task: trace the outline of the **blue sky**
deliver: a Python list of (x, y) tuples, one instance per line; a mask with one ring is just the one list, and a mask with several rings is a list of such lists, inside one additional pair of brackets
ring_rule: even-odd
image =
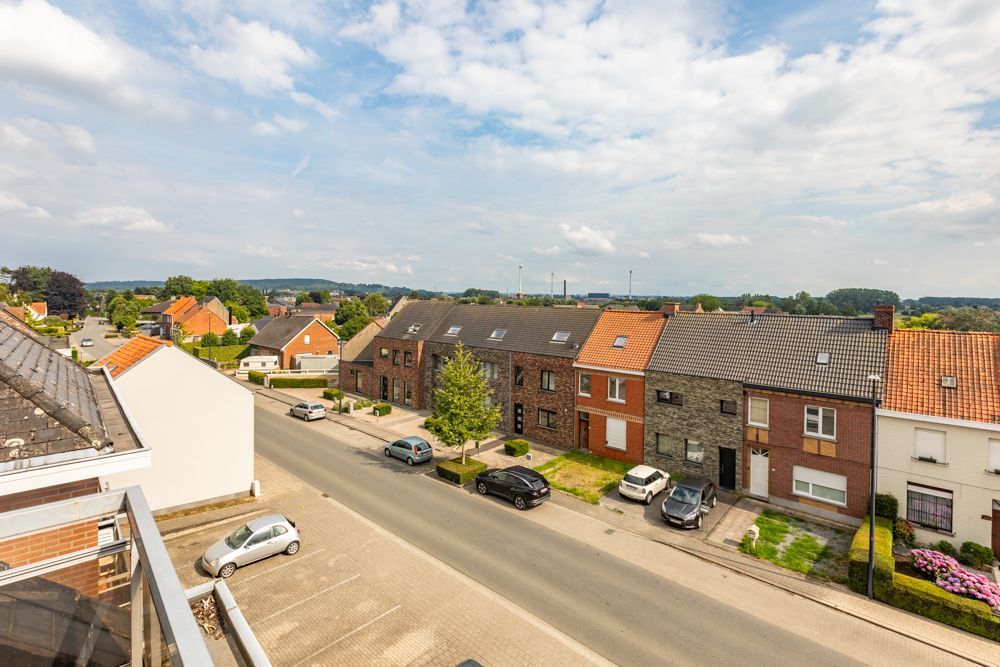
[(660, 294), (825, 291), (846, 285), (890, 288), (904, 294), (1000, 295), (1000, 41), (1000, 5), (988, 0), (847, 2), (476, 2), (433, 0), (412, 3), (291, 0), (143, 0), (136, 2), (0, 2), (0, 263), (57, 265), (88, 279), (156, 279), (181, 272), (200, 277), (314, 277), (453, 290), (474, 286), (513, 291), (521, 263), (528, 291), (548, 291), (551, 271), (574, 291), (625, 291), (631, 267), (635, 293)]

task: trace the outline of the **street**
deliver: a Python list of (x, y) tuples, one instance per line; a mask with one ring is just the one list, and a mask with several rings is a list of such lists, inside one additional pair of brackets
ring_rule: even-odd
[(256, 410), (256, 452), (379, 525), (468, 576), (615, 663), (626, 665), (677, 664), (720, 664), (735, 661), (750, 664), (889, 664), (962, 664), (954, 656), (697, 559), (670, 548), (645, 541), (639, 551), (656, 550), (648, 562), (603, 549), (575, 538), (602, 523), (576, 515), (570, 520), (591, 522), (574, 535), (547, 527), (548, 517), (576, 513), (549, 503), (523, 514), (502, 501), (481, 497), (438, 481), (429, 467), (414, 470), (355, 448), (349, 440), (367, 437), (341, 429), (335, 437), (259, 404)]
[[(73, 332), (70, 336), (71, 346), (77, 347), (82, 359), (100, 359), (113, 351), (125, 342), (125, 338), (115, 338), (109, 339), (105, 338), (105, 334), (113, 330), (110, 326), (98, 324), (100, 319), (96, 317), (87, 317), (81, 330)], [(91, 347), (80, 347), (80, 341), (85, 338), (91, 338), (95, 344)]]

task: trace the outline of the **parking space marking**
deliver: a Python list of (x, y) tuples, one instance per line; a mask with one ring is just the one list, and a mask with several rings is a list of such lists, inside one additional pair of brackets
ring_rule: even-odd
[(229, 587), (248, 582), (258, 577), (268, 574), (288, 565), (295, 564), (302, 560), (326, 551), (326, 547), (318, 549), (296, 559), (287, 562), (267, 570), (262, 571), (247, 577), (242, 577), (237, 581), (228, 583)]
[(271, 619), (313, 599), (340, 586), (359, 578), (361, 574), (357, 574), (345, 580), (330, 586), (294, 604), (290, 605), (263, 618), (252, 622), (252, 624), (256, 624), (263, 623)]
[(401, 604), (396, 606), (386, 611), (337, 639), (329, 643), (318, 650), (294, 663), (292, 667), (296, 667), (306, 661), (311, 659), (317, 655), (331, 648), (340, 642), (361, 631), (397, 610), (401, 608)]

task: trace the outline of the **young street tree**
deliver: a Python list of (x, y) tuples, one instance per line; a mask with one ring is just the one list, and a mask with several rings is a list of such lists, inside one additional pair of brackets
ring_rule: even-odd
[(479, 368), (479, 364), (460, 342), (455, 347), (454, 354), (441, 372), (442, 386), (435, 391), (434, 413), (428, 427), (443, 444), (453, 448), (461, 448), (463, 466), (465, 463), (465, 445), (469, 440), (482, 441), (500, 422), (501, 414), (498, 406), (488, 404), (491, 391)]

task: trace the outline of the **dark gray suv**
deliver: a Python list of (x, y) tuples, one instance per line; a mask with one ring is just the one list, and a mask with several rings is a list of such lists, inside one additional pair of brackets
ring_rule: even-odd
[(674, 485), (669, 495), (664, 501), (661, 508), (661, 516), (665, 522), (681, 527), (701, 529), (703, 522), (703, 511), (714, 507), (717, 503), (717, 493), (715, 484), (707, 478), (701, 477), (686, 477)]

